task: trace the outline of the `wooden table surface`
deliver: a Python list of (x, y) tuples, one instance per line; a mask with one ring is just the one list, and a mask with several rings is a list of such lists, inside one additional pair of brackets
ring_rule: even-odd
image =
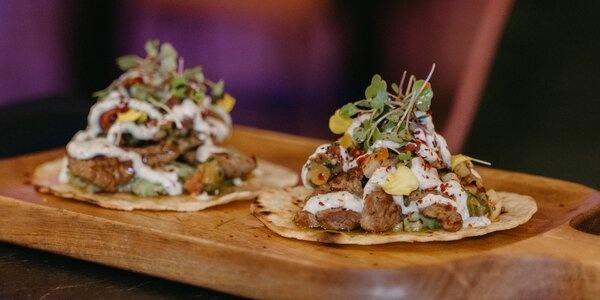
[[(585, 298), (600, 294), (600, 236), (574, 229), (575, 226), (589, 232), (597, 231), (600, 214), (600, 192), (581, 185), (547, 178), (492, 169), (480, 169), (486, 184), (496, 189), (531, 195), (537, 200), (539, 210), (529, 222), (515, 229), (453, 242), (419, 243), (400, 243), (373, 246), (329, 245), (285, 239), (271, 232), (248, 213), (248, 202), (240, 202), (197, 213), (118, 212), (35, 193), (27, 182), (28, 176), (37, 163), (62, 155), (59, 150), (0, 161), (0, 240), (155, 276), (251, 297), (289, 298), (326, 296), (343, 297), (448, 297), (477, 299), (483, 295), (500, 298), (524, 296), (550, 298), (571, 296)], [(29, 298), (68, 298), (85, 294), (101, 298), (149, 298), (224, 297), (224, 294), (114, 269), (8, 244), (0, 244), (0, 265), (5, 266), (0, 273), (0, 297)], [(321, 141), (238, 127), (229, 143), (243, 151), (297, 170)]]

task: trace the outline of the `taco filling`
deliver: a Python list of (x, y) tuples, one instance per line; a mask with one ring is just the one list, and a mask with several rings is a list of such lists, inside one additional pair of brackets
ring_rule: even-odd
[(481, 177), (474, 168), (473, 161), (478, 161), (465, 155), (451, 155), (444, 137), (436, 133), (430, 108), (433, 92), (429, 80), (418, 80), (412, 75), (406, 84), (392, 84), (390, 92), (386, 83), (379, 75), (375, 75), (365, 92), (365, 99), (344, 105), (329, 119), (329, 127), (333, 133), (343, 135), (335, 142), (319, 146), (303, 166), (301, 176), (303, 185), (313, 191), (304, 200), (304, 206), (294, 215), (293, 222), (300, 227), (344, 231), (359, 230), (376, 233), (393, 231), (408, 232), (437, 230), (451, 232), (469, 228), (486, 226), (497, 220), (502, 211), (502, 199), (493, 191), (485, 188)]
[(96, 93), (97, 102), (89, 111), (87, 128), (77, 133), (67, 145), (67, 153), (60, 175), (61, 182), (98, 193), (103, 192), (111, 193), (122, 192), (144, 197), (192, 195), (201, 200), (208, 200), (243, 183), (257, 166), (256, 158), (217, 145), (231, 134), (232, 125), (229, 113), (235, 104), (235, 99), (224, 91), (224, 81), (214, 82), (206, 79), (200, 67), (185, 69), (184, 62), (170, 44), (151, 41), (146, 44), (147, 57), (143, 58), (132, 55), (122, 56), (116, 61), (124, 73), (105, 89)]

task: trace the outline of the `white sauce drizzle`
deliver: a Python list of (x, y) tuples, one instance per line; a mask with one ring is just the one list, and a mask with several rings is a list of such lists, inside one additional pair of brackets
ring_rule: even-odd
[(419, 147), (417, 153), (427, 161), (433, 163), (440, 159), (448, 166), (450, 166), (451, 154), (450, 154), (446, 140), (440, 135), (435, 132), (435, 128), (432, 121), (432, 117), (421, 111), (416, 111), (415, 115), (420, 125), (413, 130), (414, 139), (418, 141)]
[(368, 181), (364, 187), (363, 192), (363, 199), (367, 197), (367, 195), (371, 193), (376, 190), (380, 189), (385, 182), (386, 177), (390, 174), (396, 171), (396, 167), (390, 166), (388, 167), (381, 167), (375, 170)]
[(376, 140), (371, 147), (371, 149), (383, 148), (396, 149), (400, 148), (401, 146), (402, 145), (398, 143), (390, 140)]
[(416, 176), (419, 183), (419, 189), (424, 190), (438, 186), (441, 182), (438, 175), (437, 169), (429, 166), (425, 165), (423, 159), (419, 157), (415, 157), (411, 159), (411, 166), (410, 168), (413, 174)]
[(363, 122), (371, 117), (372, 113), (362, 113), (364, 114), (360, 114), (357, 118), (356, 117), (353, 121), (350, 126), (346, 129), (346, 132), (349, 136), (353, 137), (353, 132), (355, 128), (359, 127), (362, 123)]
[(213, 144), (211, 139), (206, 139), (204, 144), (201, 146), (197, 148), (196, 157), (199, 162), (205, 162), (211, 155), (219, 153), (226, 153), (228, 152), (226, 148), (220, 147)]
[[(225, 148), (214, 146), (211, 136), (220, 141), (229, 136), (231, 129), (231, 119), (227, 112), (221, 108), (210, 105), (210, 98), (205, 98), (201, 105), (197, 105), (192, 99), (184, 99), (181, 104), (174, 106), (164, 114), (150, 104), (139, 100), (130, 98), (126, 90), (112, 91), (102, 100), (93, 105), (88, 116), (88, 127), (83, 131), (79, 131), (67, 146), (67, 152), (71, 157), (82, 160), (91, 159), (97, 156), (115, 157), (122, 161), (131, 160), (135, 171), (135, 176), (163, 186), (169, 195), (177, 195), (182, 193), (182, 186), (177, 179), (177, 175), (173, 172), (165, 172), (153, 169), (143, 163), (139, 154), (117, 147), (123, 134), (127, 133), (140, 140), (152, 140), (160, 130), (161, 125), (173, 122), (178, 128), (182, 128), (182, 122), (187, 119), (193, 119), (193, 128), (198, 134), (198, 138), (205, 143), (197, 148), (197, 157), (200, 162), (204, 162), (211, 154), (227, 152)], [(155, 124), (137, 124), (133, 122), (116, 122), (111, 125), (105, 138), (99, 136), (103, 131), (100, 122), (101, 116), (106, 112), (125, 105), (129, 108), (146, 113), (149, 118), (156, 120)], [(61, 168), (60, 181), (68, 181), (68, 170), (66, 160)], [(220, 118), (209, 117), (205, 120), (202, 116), (202, 110), (210, 110)]]
[(354, 211), (360, 213), (363, 209), (363, 200), (356, 196), (346, 191), (341, 191), (330, 193), (317, 195), (309, 198), (304, 207), (303, 210), (307, 211), (311, 213), (315, 214), (321, 211), (333, 208), (343, 208)]
[(447, 143), (444, 137), (436, 133), (435, 134), (435, 140), (438, 147), (439, 153), (443, 161), (444, 161), (447, 166), (451, 166), (451, 154), (448, 147)]
[(134, 152), (129, 152), (111, 144), (106, 139), (94, 139), (87, 141), (72, 141), (67, 146), (67, 150), (70, 156), (76, 159), (83, 160), (91, 159), (97, 156), (115, 157), (122, 161), (130, 160), (135, 171), (135, 176), (157, 184), (161, 184), (169, 195), (177, 195), (182, 193), (182, 186), (178, 181), (176, 172), (166, 172), (154, 170), (143, 163), (140, 155)]

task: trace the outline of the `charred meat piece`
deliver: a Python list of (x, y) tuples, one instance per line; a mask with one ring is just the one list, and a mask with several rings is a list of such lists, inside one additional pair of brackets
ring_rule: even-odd
[(360, 224), (361, 214), (357, 212), (343, 208), (333, 208), (321, 211), (316, 214), (316, 218), (322, 228), (330, 230), (343, 230), (350, 231), (354, 229)]
[(316, 195), (329, 193), (334, 192), (343, 191), (347, 191), (361, 198), (363, 193), (362, 181), (363, 175), (361, 168), (353, 168), (347, 172), (343, 172), (339, 174), (333, 178), (327, 183), (323, 185), (317, 187), (309, 197)]
[(125, 150), (130, 151), (137, 153), (141, 156), (143, 162), (151, 167), (155, 167), (164, 164), (170, 163), (176, 160), (180, 153), (175, 147), (162, 143), (160, 144), (152, 145), (144, 147), (136, 148), (125, 148)]
[(307, 211), (301, 210), (295, 216), (293, 221), (297, 226), (307, 228), (318, 228), (321, 226), (320, 225), (315, 215)]
[(219, 165), (223, 170), (226, 177), (229, 178), (243, 178), (254, 170), (257, 166), (256, 160), (255, 158), (236, 153), (219, 153), (214, 155), (216, 160)]
[(172, 142), (173, 146), (177, 147), (180, 153), (184, 153), (192, 149), (194, 149), (198, 147), (198, 146), (202, 144), (202, 141), (198, 138), (196, 133), (194, 133), (189, 136), (189, 137), (178, 139), (177, 140)]
[(444, 230), (454, 232), (462, 229), (463, 221), (460, 215), (457, 211), (455, 207), (449, 205), (436, 203), (421, 210), (422, 214), (428, 217), (437, 219), (441, 224)]
[(79, 177), (98, 186), (103, 192), (117, 192), (117, 187), (130, 181), (134, 174), (131, 161), (120, 161), (116, 158), (102, 157), (98, 157), (87, 160), (79, 160), (69, 157), (68, 162), (68, 168), (72, 175)]
[(376, 190), (365, 197), (364, 206), (360, 222), (362, 229), (369, 232), (384, 232), (389, 230), (396, 224), (400, 222), (402, 212), (401, 207), (396, 204), (393, 199), (392, 196), (386, 193), (382, 190)]

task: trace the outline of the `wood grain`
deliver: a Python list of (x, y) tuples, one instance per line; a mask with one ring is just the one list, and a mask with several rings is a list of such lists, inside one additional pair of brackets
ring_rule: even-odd
[[(589, 212), (600, 209), (600, 192), (581, 185), (542, 177), (486, 168), (480, 170), (486, 184), (496, 189), (531, 195), (537, 200), (539, 210), (529, 222), (515, 229), (452, 242), (416, 243), (400, 243), (372, 246), (330, 245), (286, 239), (273, 234), (249, 213), (249, 202), (241, 202), (193, 213), (159, 212), (120, 212), (36, 193), (26, 179), (37, 164), (63, 155), (62, 149), (0, 161), (0, 240), (107, 265), (239, 295), (258, 298), (368, 298), (456, 298), (477, 299), (483, 296), (490, 298), (593, 298), (600, 294), (600, 236), (579, 231), (570, 226), (570, 221), (580, 215), (588, 218)], [(238, 127), (229, 143), (247, 153), (299, 170), (307, 157), (321, 141), (247, 128)]]

